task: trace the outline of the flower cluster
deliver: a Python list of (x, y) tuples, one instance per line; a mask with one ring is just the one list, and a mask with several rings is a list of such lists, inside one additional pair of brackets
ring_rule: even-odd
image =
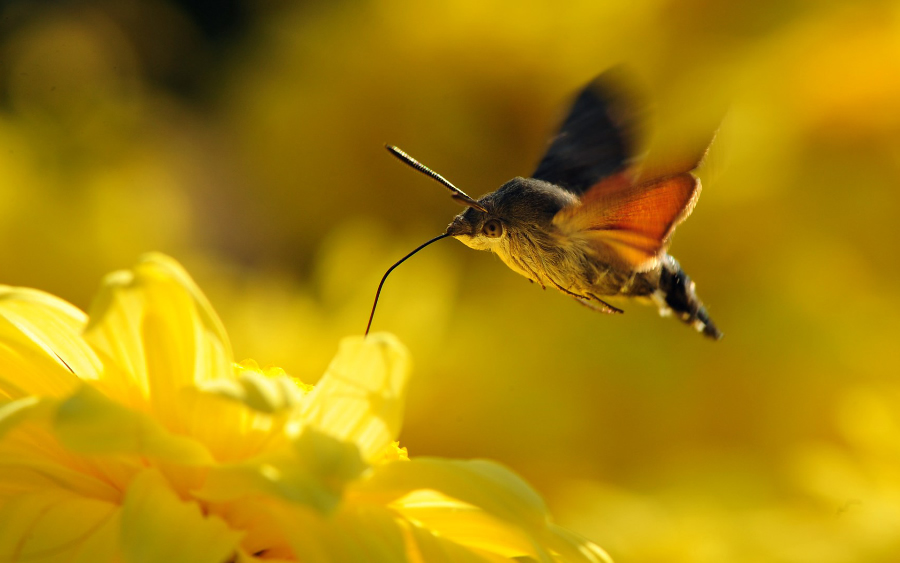
[(541, 561), (608, 562), (601, 549), (551, 523), (542, 499), (516, 475), (492, 462), (409, 457), (397, 442), (408, 375), (407, 351), (387, 333), (346, 339), (316, 387), (302, 384), (276, 368), (261, 369), (251, 360), (235, 365), (226, 333), (207, 300), (180, 266), (166, 256), (149, 255), (132, 270), (109, 274), (89, 316), (62, 300), (37, 290), (0, 287), (0, 519), (0, 561), (58, 562), (211, 563), (262, 561), (499, 561), (514, 558)]

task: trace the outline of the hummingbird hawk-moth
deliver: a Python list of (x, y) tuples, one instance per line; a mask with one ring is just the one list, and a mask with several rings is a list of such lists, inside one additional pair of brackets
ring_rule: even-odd
[[(712, 339), (722, 338), (695, 292), (695, 285), (667, 251), (672, 232), (691, 212), (701, 191), (700, 180), (691, 173), (703, 158), (708, 144), (683, 163), (675, 159), (664, 167), (650, 165), (637, 154), (636, 139), (644, 111), (631, 92), (625, 91), (618, 71), (607, 71), (582, 90), (531, 178), (516, 177), (476, 200), (396, 147), (385, 147), (396, 157), (451, 189), (451, 197), (468, 208), (455, 217), (444, 233), (424, 243), (392, 266), (385, 274), (376, 294), (375, 305), (387, 275), (398, 265), (430, 243), (452, 236), (471, 248), (496, 253), (509, 268), (545, 288), (553, 287), (600, 313), (623, 313), (605, 299), (619, 297), (650, 299), (657, 304), (662, 315), (672, 314)], [(366, 332), (368, 333), (375, 310), (374, 304)]]

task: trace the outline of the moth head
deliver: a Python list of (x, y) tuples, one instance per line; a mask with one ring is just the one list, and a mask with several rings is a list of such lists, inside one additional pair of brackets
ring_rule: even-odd
[(457, 215), (448, 227), (447, 232), (471, 248), (482, 250), (492, 250), (507, 243), (510, 235), (533, 234), (537, 231), (549, 232), (553, 229), (552, 219), (560, 209), (577, 201), (576, 197), (548, 183), (533, 179), (514, 178), (495, 191), (480, 198), (477, 202), (483, 210), (476, 208), (469, 208)]
[(448, 227), (446, 233), (461, 241), (468, 247), (479, 250), (491, 250), (507, 236), (509, 225), (502, 219), (489, 211), (482, 211), (474, 207), (470, 207), (456, 216)]

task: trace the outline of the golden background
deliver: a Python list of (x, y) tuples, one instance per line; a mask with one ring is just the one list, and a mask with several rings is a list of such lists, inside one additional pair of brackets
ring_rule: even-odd
[(598, 316), (555, 291), (542, 292), (492, 257), (443, 240), (400, 267), (387, 283), (373, 329), (393, 331), (410, 347), (415, 367), (401, 442), (414, 455), (496, 459), (522, 474), (541, 492), (559, 522), (598, 542), (619, 562), (893, 563), (900, 560), (900, 266), (900, 8), (897, 2), (652, 0), (625, 2), (438, 1), (434, 2), (187, 2), (95, 0), (51, 3), (18, 1), (0, 6), (0, 283), (42, 288), (86, 308), (104, 273), (132, 265), (143, 251), (161, 250), (184, 262), (225, 320), (238, 358), (251, 357), (314, 383), (344, 335), (362, 332), (378, 280), (389, 264), (443, 228), (460, 209), (444, 189), (396, 162), (381, 146), (395, 143), (476, 197), (533, 170), (575, 92), (603, 69), (624, 62), (645, 80), (664, 139), (676, 139), (727, 104), (728, 111), (701, 175), (705, 188), (692, 217), (677, 230), (671, 251), (681, 262), (726, 338), (715, 344), (650, 308), (625, 302), (625, 316)]

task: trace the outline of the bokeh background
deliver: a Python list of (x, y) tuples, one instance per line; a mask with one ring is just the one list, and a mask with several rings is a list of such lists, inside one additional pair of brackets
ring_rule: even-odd
[(539, 489), (559, 522), (598, 542), (620, 563), (692, 562), (845, 563), (900, 561), (900, 260), (900, 6), (897, 2), (656, 0), (624, 2), (434, 1), (74, 0), (54, 3), (8, 0), (0, 4), (0, 283), (43, 288), (86, 308), (103, 275), (154, 249), (173, 255), (187, 266), (225, 320), (237, 355), (280, 366), (310, 383), (318, 379), (342, 336), (362, 332), (377, 282), (389, 264), (443, 228), (459, 210), (444, 189), (397, 163), (381, 146), (396, 143), (476, 197), (532, 171), (576, 90), (609, 65), (628, 64), (655, 101), (659, 154), (728, 107), (715, 143), (703, 169), (704, 192), (692, 217), (678, 229), (671, 250), (692, 277), (726, 339), (714, 343), (648, 307), (627, 303), (622, 317), (599, 316), (553, 291), (542, 292), (492, 257), (443, 240), (398, 269), (386, 285), (374, 329), (394, 331), (410, 347), (415, 367), (401, 442), (415, 455), (492, 458), (515, 469)]

